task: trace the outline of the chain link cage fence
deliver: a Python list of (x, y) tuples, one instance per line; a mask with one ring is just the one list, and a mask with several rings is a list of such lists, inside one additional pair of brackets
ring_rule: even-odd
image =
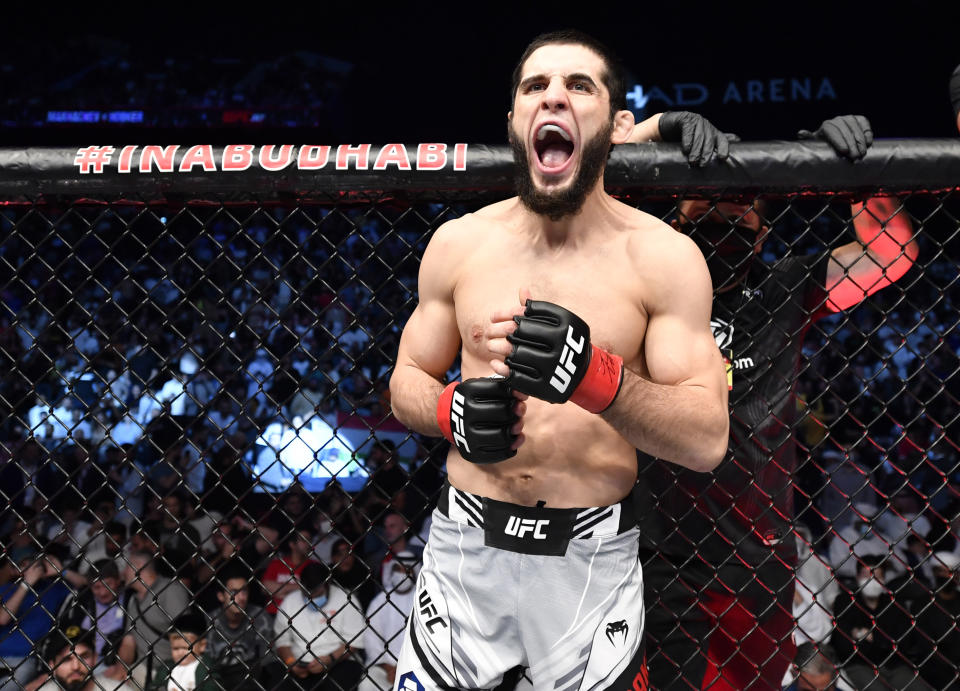
[[(190, 643), (199, 656), (196, 682), (216, 688), (268, 689), (322, 677), (330, 688), (389, 689), (433, 508), (444, 477), (447, 443), (411, 434), (391, 417), (388, 382), (400, 332), (416, 302), (418, 260), (437, 226), (510, 193), (510, 156), (504, 148), (428, 145), (405, 147), (100, 147), (0, 151), (0, 486), (5, 504), (0, 525), (0, 651), (3, 691), (45, 684), (50, 668), (76, 652), (104, 687), (166, 686), (172, 660)], [(784, 257), (814, 257), (857, 240), (857, 218), (883, 233), (898, 222), (920, 251), (893, 283), (840, 312), (790, 299), (800, 289), (771, 274), (750, 289), (782, 300), (764, 302), (765, 360), (737, 329), (742, 301), (724, 319), (715, 309), (713, 327), (732, 374), (733, 451), (716, 472), (692, 477), (656, 460), (641, 458), (640, 487), (654, 488), (648, 509), (648, 568), (699, 554), (734, 596), (753, 597), (750, 582), (762, 582), (772, 608), (788, 614), (785, 638), (829, 653), (841, 670), (865, 665), (879, 675), (905, 670), (939, 689), (959, 682), (960, 474), (957, 443), (960, 408), (956, 283), (960, 264), (960, 149), (955, 142), (880, 142), (857, 166), (836, 159), (824, 144), (736, 144), (727, 165), (691, 171), (673, 146), (618, 147), (607, 180), (619, 197), (667, 221), (688, 222), (681, 199), (742, 203), (759, 213), (768, 232), (757, 262), (776, 267)], [(788, 302), (795, 307), (792, 322), (777, 320)], [(737, 214), (719, 219), (733, 230)]]

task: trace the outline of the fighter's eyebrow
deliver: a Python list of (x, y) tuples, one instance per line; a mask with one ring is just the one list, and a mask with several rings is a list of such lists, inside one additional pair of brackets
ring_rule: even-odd
[(568, 81), (579, 81), (588, 83), (592, 88), (596, 89), (597, 87), (596, 82), (588, 75), (584, 73), (574, 73), (567, 76), (566, 79)]
[(529, 85), (546, 79), (546, 76), (543, 74), (536, 74), (523, 79), (520, 83), (518, 87), (519, 90), (522, 91)]
[[(588, 83), (593, 89), (597, 89), (596, 82), (587, 74), (578, 72), (567, 75), (563, 78), (568, 82), (573, 81), (578, 81)], [(519, 85), (519, 90), (523, 91), (530, 85), (547, 79), (546, 75), (542, 74), (534, 74), (522, 80)]]

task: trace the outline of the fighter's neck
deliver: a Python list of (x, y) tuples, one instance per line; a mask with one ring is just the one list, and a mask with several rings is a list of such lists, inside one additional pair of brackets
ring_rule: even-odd
[(604, 190), (599, 183), (586, 198), (577, 213), (564, 216), (554, 220), (545, 215), (528, 212), (529, 227), (534, 237), (546, 244), (547, 247), (557, 249), (577, 243), (590, 237), (600, 228), (608, 224), (614, 213), (613, 209), (614, 201)]

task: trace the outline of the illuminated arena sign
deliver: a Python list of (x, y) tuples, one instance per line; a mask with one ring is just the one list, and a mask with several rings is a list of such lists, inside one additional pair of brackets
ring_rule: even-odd
[[(721, 102), (724, 104), (805, 102), (827, 100), (837, 100), (836, 92), (829, 78), (825, 77), (817, 78), (804, 77), (800, 78), (780, 78), (760, 80), (730, 81), (723, 88)], [(670, 107), (702, 105), (710, 99), (711, 92), (706, 84), (692, 82), (690, 83), (673, 83), (666, 90), (655, 84), (645, 89), (641, 84), (634, 84), (625, 96), (635, 109), (643, 110), (649, 101), (658, 101)]]
[(74, 163), (80, 174), (101, 174), (108, 171), (124, 174), (133, 173), (191, 173), (196, 169), (206, 172), (237, 172), (255, 168), (269, 172), (281, 171), (291, 166), (300, 170), (319, 170), (328, 167), (337, 171), (400, 170), (437, 171), (447, 169), (455, 171), (465, 171), (468, 145), (460, 142), (450, 146), (444, 143), (422, 143), (415, 145), (393, 143), (377, 147), (370, 144), (348, 145), (268, 145), (236, 144), (217, 149), (211, 145), (179, 146), (131, 145), (120, 148), (109, 146), (87, 146), (76, 150)]

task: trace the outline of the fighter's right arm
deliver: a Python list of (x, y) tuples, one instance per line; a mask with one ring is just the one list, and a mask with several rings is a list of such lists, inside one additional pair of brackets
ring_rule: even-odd
[(421, 261), (418, 283), (419, 302), (402, 332), (396, 364), (390, 382), (391, 405), (395, 418), (414, 431), (431, 436), (441, 436), (442, 432), (437, 420), (437, 404), (444, 387), (442, 382), (445, 374), (457, 356), (461, 343), (455, 312), (454, 291), (459, 260), (457, 225), (465, 221), (457, 220), (446, 223), (437, 230), (427, 247)]

